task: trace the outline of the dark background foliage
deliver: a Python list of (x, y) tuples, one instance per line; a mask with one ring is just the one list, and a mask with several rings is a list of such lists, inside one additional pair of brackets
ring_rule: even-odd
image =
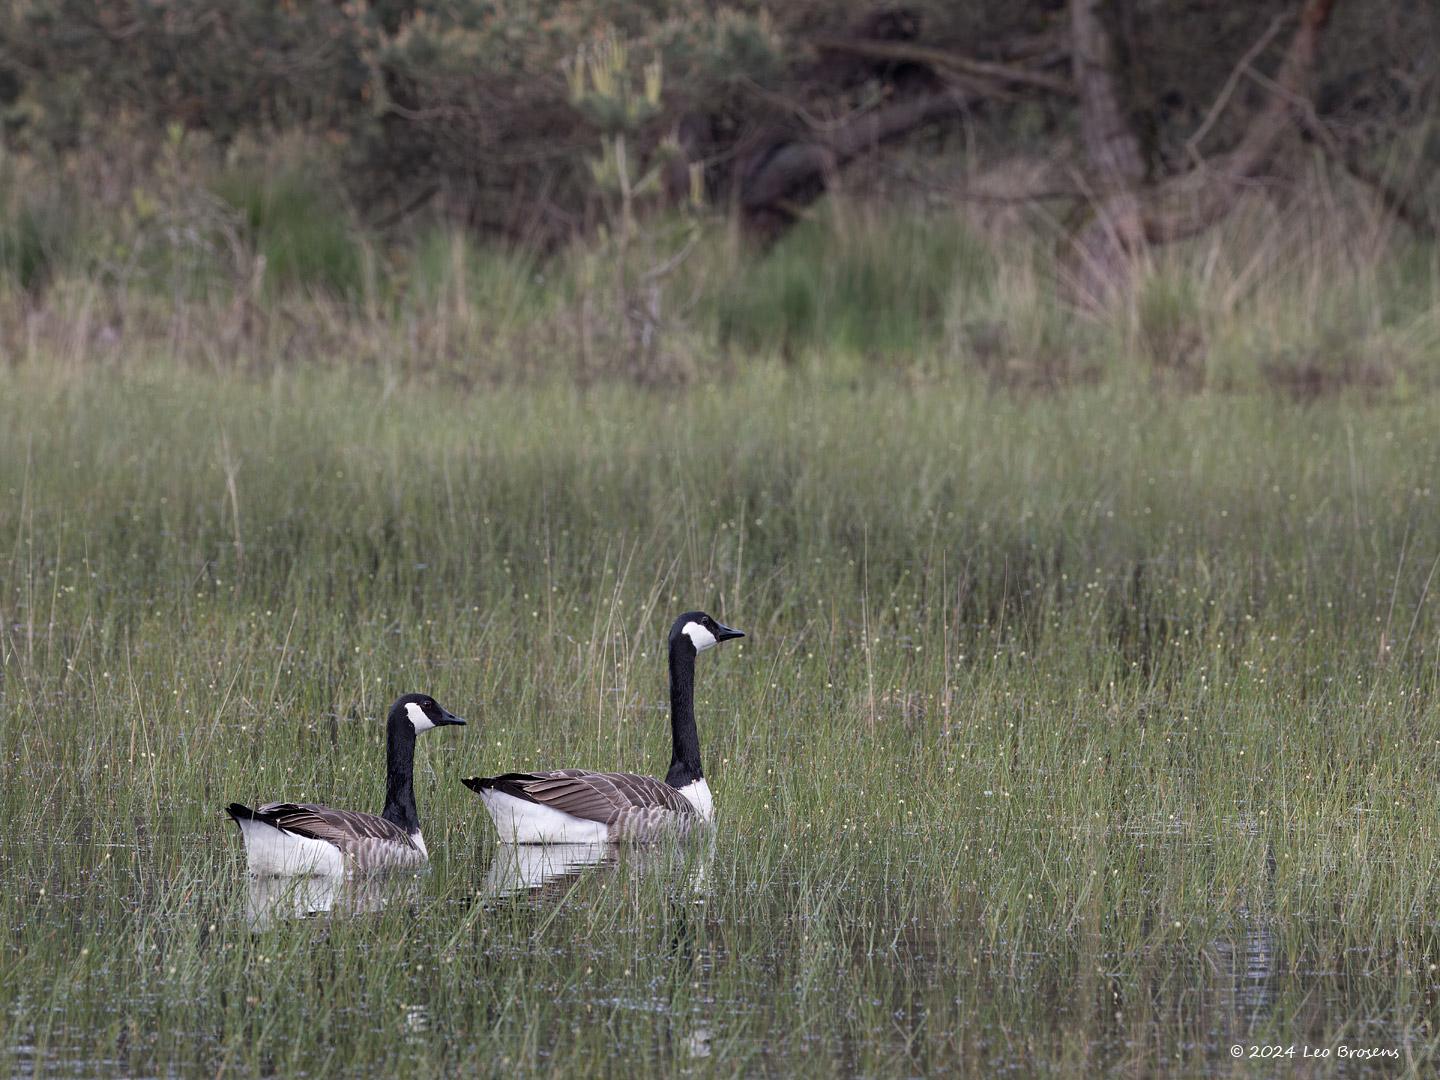
[[(120, 122), (155, 133), (175, 124), (210, 135), (218, 144), (297, 127), (324, 134), (339, 151), (344, 188), (378, 221), (431, 199), (481, 232), (513, 236), (564, 235), (594, 224), (592, 158), (598, 129), (628, 129), (632, 166), (666, 168), (672, 197), (684, 188), (684, 158), (701, 168), (710, 199), (729, 200), (780, 149), (941, 85), (935, 67), (910, 60), (852, 54), (826, 47), (837, 41), (904, 43), (983, 62), (1021, 61), (1060, 80), (1068, 74), (1066, 6), (1051, 0), (863, 8), (830, 0), (721, 6), (676, 0), (618, 3), (377, 2), (373, 4), (206, 0), (183, 4), (62, 0), (44, 5), (11, 1), (0, 7), (0, 106), (7, 143), (32, 152), (73, 151)], [(1256, 45), (1255, 70), (1272, 73), (1298, 3), (1282, 0), (1237, 4), (1210, 0), (1118, 1), (1107, 6), (1125, 101), (1153, 174), (1178, 168), (1235, 140), (1264, 77), (1232, 80), (1238, 64)], [(1362, 154), (1373, 156), (1423, 127), (1434, 108), (1440, 14), (1434, 5), (1391, 1), (1338, 6), (1319, 58), (1314, 96), (1318, 110)], [(1065, 153), (1076, 128), (1074, 99), (1067, 95), (997, 84), (936, 122), (905, 128), (909, 147), (933, 154)], [(566, 76), (578, 53), (608, 36), (627, 44), (625, 77), (639, 82), (644, 65), (661, 60), (664, 86), (658, 107), (639, 119), (575, 105)]]

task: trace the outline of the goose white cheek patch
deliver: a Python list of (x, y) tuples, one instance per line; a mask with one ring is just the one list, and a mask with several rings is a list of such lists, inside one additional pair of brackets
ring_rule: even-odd
[(406, 705), (407, 715), (417, 735), (436, 726), (417, 703), (411, 702)]
[(698, 654), (718, 643), (716, 637), (702, 625), (693, 621), (686, 623), (681, 632), (689, 637)]

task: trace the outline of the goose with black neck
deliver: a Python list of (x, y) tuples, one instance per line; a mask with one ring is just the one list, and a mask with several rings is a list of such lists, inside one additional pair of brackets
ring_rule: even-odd
[(632, 773), (564, 769), (466, 778), (461, 782), (480, 795), (504, 843), (556, 843), (646, 842), (667, 835), (684, 835), (713, 819), (713, 800), (702, 769), (694, 708), (694, 680), (696, 656), (721, 642), (746, 636), (699, 610), (681, 614), (672, 625), (668, 641), (672, 743), (672, 760), (664, 780)]
[(436, 727), (466, 724), (425, 694), (405, 694), (392, 705), (387, 718), (387, 783), (384, 810), (378, 815), (308, 803), (270, 802), (253, 809), (239, 802), (228, 805), (227, 812), (240, 830), (252, 876), (337, 875), (356, 870), (412, 869), (428, 862), (428, 853), (420, 827), (413, 791), (413, 767), (416, 737)]

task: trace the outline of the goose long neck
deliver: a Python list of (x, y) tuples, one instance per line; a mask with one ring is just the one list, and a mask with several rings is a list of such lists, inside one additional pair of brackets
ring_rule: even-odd
[(387, 785), (385, 805), (381, 816), (410, 833), (418, 832), (419, 826), (413, 791), (413, 764), (416, 735), (406, 719), (398, 723), (391, 721), (387, 734)]
[(702, 778), (698, 736), (694, 712), (694, 689), (695, 649), (682, 636), (670, 644), (669, 661), (672, 737), (673, 748), (671, 764), (665, 781), (672, 787), (681, 788)]

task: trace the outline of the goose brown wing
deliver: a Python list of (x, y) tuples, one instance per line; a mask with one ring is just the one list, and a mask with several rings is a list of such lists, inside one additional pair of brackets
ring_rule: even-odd
[(466, 782), (478, 790), (482, 787), (495, 789), (560, 811), (577, 818), (613, 825), (636, 810), (653, 811), (669, 811), (680, 814), (694, 814), (694, 808), (681, 793), (658, 779), (637, 774), (596, 772), (567, 769), (528, 773), (513, 773)]
[(255, 813), (256, 817), (286, 831), (335, 844), (344, 851), (375, 841), (385, 844), (396, 844), (419, 851), (411, 837), (400, 827), (380, 816), (362, 812), (341, 810), (314, 804), (288, 803), (269, 803), (259, 807)]

